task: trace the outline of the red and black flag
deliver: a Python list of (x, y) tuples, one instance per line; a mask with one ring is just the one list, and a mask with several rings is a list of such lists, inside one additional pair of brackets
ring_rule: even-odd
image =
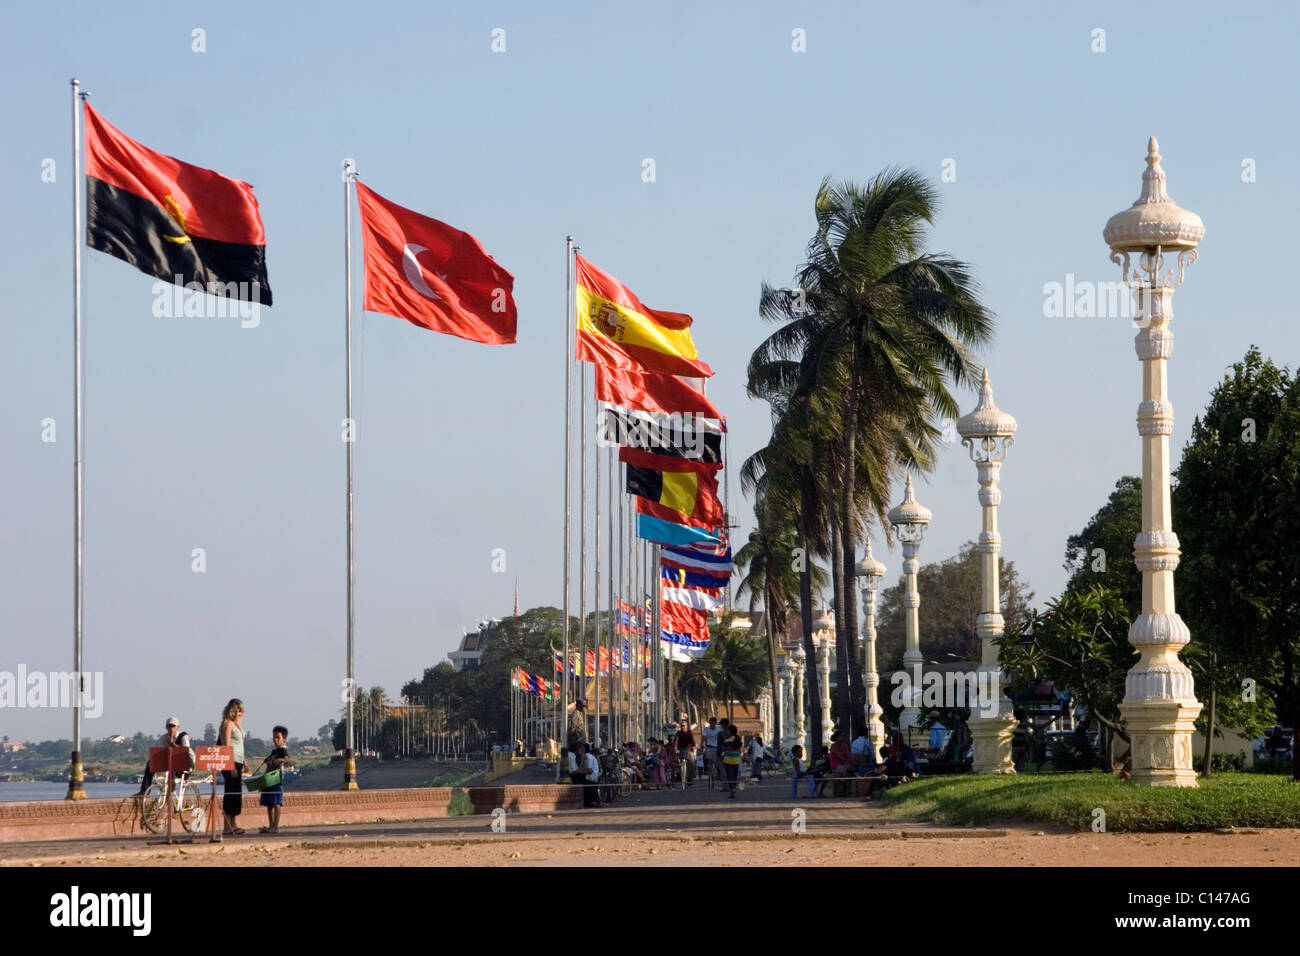
[(207, 293), (272, 305), (265, 263), (265, 238), (257, 202), (250, 185), (158, 153), (123, 135), (86, 103), (87, 245), (121, 259), (149, 275), (187, 285), (197, 282)]

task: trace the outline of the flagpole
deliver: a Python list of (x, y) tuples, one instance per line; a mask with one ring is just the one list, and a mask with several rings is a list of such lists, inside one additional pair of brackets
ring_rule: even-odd
[(84, 585), (83, 578), (84, 480), (82, 320), (81, 286), (83, 233), (81, 187), (81, 152), (80, 101), (85, 100), (78, 80), (71, 79), (72, 102), (73, 180), (73, 224), (74, 386), (74, 672), (77, 676), (78, 688), (73, 707), (73, 734), (67, 800), (86, 800), (81, 750), (83, 679), (83, 629)]
[(352, 397), (352, 339), (353, 317), (351, 221), (351, 194), (356, 175), (355, 164), (350, 158), (342, 161), (345, 205), (345, 369), (346, 410), (345, 417), (346, 472), (346, 553), (347, 575), (346, 608), (346, 663), (348, 696), (347, 711), (347, 748), (344, 754), (344, 778), (341, 790), (359, 790), (356, 778), (354, 722), (355, 680), (355, 576), (354, 549), (354, 447), (356, 436)]
[[(596, 648), (595, 687), (594, 703), (595, 731), (593, 742), (599, 751), (601, 744), (601, 704), (599, 654), (602, 636), (600, 616), (601, 592), (601, 520), (602, 516), (601, 499), (601, 450), (598, 444), (594, 452), (594, 539), (594, 600), (593, 637)], [(585, 409), (588, 398), (585, 392), (585, 365), (584, 368), (584, 392), (582, 399)], [(607, 675), (610, 671), (612, 662), (607, 659)], [(607, 677), (607, 697), (609, 692), (608, 675)]]
[[(607, 469), (608, 574), (609, 638), (611, 646), (609, 703), (611, 730), (611, 745), (616, 748), (621, 744), (623, 736), (621, 714), (616, 712), (615, 703), (616, 692), (614, 658), (615, 645), (618, 649), (619, 675), (618, 685), (622, 684), (626, 663), (623, 659), (622, 645), (619, 641), (615, 624), (614, 589), (615, 578), (614, 551), (614, 485), (615, 465), (612, 447), (606, 449)], [(622, 695), (620, 691), (617, 695), (621, 703)]]
[[(566, 281), (565, 344), (565, 406), (564, 517), (563, 615), (562, 702), (562, 725), (558, 730), (561, 749), (569, 747), (568, 713), (571, 681), (570, 634), (571, 553), (572, 549), (571, 518), (572, 402), (572, 381), (574, 318), (575, 311), (573, 281), (573, 238), (570, 234), (566, 239)], [(557, 764), (557, 775), (563, 776), (564, 769)]]
[[(579, 597), (580, 657), (582, 668), (582, 675), (579, 692), (586, 707), (585, 696), (587, 677), (586, 658), (587, 536), (586, 511), (587, 455), (586, 372), (586, 363), (579, 363), (579, 391), (580, 425), (578, 444), (580, 452), (579, 503), (580, 546), (579, 551), (580, 578)], [(593, 739), (588, 711), (584, 711), (584, 734), (589, 742)], [(598, 659), (592, 669), (598, 672)]]
[[(623, 646), (627, 646), (632, 636), (630, 614), (627, 627), (623, 627), (623, 607), (628, 604), (627, 598), (625, 572), (626, 566), (624, 533), (625, 529), (624, 508), (624, 497), (625, 481), (618, 480), (617, 509), (618, 535), (617, 587), (614, 599), (617, 610), (617, 620), (624, 639)], [(624, 654), (623, 667), (623, 678), (626, 685), (631, 665)], [(614, 464), (616, 479), (621, 479), (622, 473), (621, 465)], [(629, 694), (627, 701), (630, 715), (632, 700)], [(616, 481), (611, 480), (611, 493)], [(635, 677), (634, 666), (630, 676)], [(613, 509), (611, 509), (611, 520), (613, 520)]]

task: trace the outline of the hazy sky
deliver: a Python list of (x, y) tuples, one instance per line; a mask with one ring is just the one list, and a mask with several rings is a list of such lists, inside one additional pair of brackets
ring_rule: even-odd
[[(1064, 542), (1139, 463), (1140, 368), (1127, 319), (1045, 317), (1045, 284), (1118, 279), (1100, 234), (1107, 218), (1137, 198), (1148, 135), (1159, 137), (1172, 198), (1205, 219), (1203, 252), (1177, 296), (1172, 381), (1176, 457), (1215, 380), (1252, 344), (1294, 366), (1300, 341), (1285, 285), (1298, 204), (1294, 5), (1257, 3), (1222, 12), (1200, 4), (794, 4), (51, 4), (9, 9), (0, 45), (5, 111), (0, 358), (0, 670), (69, 670), (72, 656), (72, 421), (70, 76), (78, 76), (107, 120), (150, 147), (252, 183), (262, 206), (274, 303), (254, 329), (231, 319), (155, 318), (151, 279), (98, 252), (85, 252), (86, 404), (85, 665), (105, 673), (105, 707), (87, 736), (154, 728), (171, 712), (199, 731), (231, 696), (243, 697), (254, 734), (281, 722), (309, 735), (336, 710), (344, 665), (343, 220), (340, 159), (354, 156), (364, 182), (392, 200), (470, 231), (516, 278), (518, 345), (486, 348), (357, 311), (357, 664), (359, 681), (390, 690), (439, 660), (479, 616), (509, 613), (516, 574), (523, 606), (560, 603), (564, 235), (653, 307), (692, 313), (701, 356), (717, 370), (708, 394), (730, 416), (733, 467), (767, 438), (768, 408), (744, 398), (745, 360), (766, 329), (755, 313), (760, 283), (788, 284), (813, 228), (811, 200), (822, 175), (864, 180), (891, 165), (913, 166), (942, 182), (943, 208), (930, 246), (971, 262), (999, 325), (987, 357), (998, 402), (1021, 426), (1003, 473), (1003, 548), (1043, 600), (1060, 590)], [(917, 494), (935, 515), (920, 558), (942, 560), (979, 532), (976, 469), (955, 444)], [(70, 735), (68, 710), (0, 710), (0, 732), (20, 739)], [(877, 540), (877, 554), (896, 581), (902, 559)], [(206, 573), (191, 572), (192, 549), (206, 550)], [(57, 442), (41, 442), (44, 418), (56, 419)], [(492, 572), (492, 549), (506, 549), (506, 573)], [(41, 181), (45, 158), (56, 160), (56, 183)], [(493, 28), (505, 30), (505, 53), (492, 52)], [(643, 159), (654, 159), (655, 182), (642, 182)], [(749, 506), (731, 497), (747, 534)]]

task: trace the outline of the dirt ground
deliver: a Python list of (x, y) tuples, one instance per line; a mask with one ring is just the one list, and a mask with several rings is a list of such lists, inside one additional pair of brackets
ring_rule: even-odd
[(946, 866), (1293, 866), (1300, 862), (1300, 831), (1282, 830), (1195, 834), (1050, 834), (1030, 829), (1001, 829), (998, 837), (967, 830), (962, 837), (945, 837), (932, 830), (905, 835), (846, 833), (834, 836), (783, 835), (718, 837), (649, 835), (627, 836), (577, 834), (561, 838), (496, 835), (469, 839), (393, 840), (336, 836), (326, 839), (245, 838), (220, 845), (94, 851), (7, 857), (0, 866), (584, 866)]

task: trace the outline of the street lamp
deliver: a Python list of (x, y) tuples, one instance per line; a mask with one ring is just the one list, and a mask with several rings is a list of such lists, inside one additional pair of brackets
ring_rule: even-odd
[[(816, 665), (818, 669), (821, 699), (820, 703), (823, 740), (828, 741), (834, 731), (830, 694), (831, 652), (835, 645), (835, 623), (833, 614), (828, 608), (813, 623), (814, 631), (813, 638), (817, 653)], [(841, 688), (840, 693), (846, 693), (847, 689)]]
[(913, 726), (919, 721), (919, 710), (917, 706), (921, 691), (920, 684), (922, 657), (919, 646), (919, 595), (916, 584), (919, 565), (916, 557), (927, 527), (931, 519), (931, 512), (915, 500), (911, 476), (907, 475), (904, 501), (889, 512), (888, 518), (902, 545), (904, 558), (903, 567), (906, 583), (904, 602), (906, 613), (906, 639), (903, 663), (910, 679), (908, 686), (907, 703), (900, 716), (900, 728)]
[(887, 568), (873, 557), (869, 537), (865, 544), (865, 555), (856, 567), (855, 573), (861, 580), (862, 598), (865, 615), (864, 638), (863, 682), (866, 692), (867, 714), (867, 735), (872, 747), (872, 753), (878, 757), (880, 750), (885, 744), (885, 730), (882, 718), (882, 710), (878, 702), (879, 676), (877, 670), (875, 644), (877, 635), (874, 620), (875, 595)]
[(802, 647), (795, 647), (790, 654), (790, 669), (793, 688), (793, 705), (795, 721), (795, 743), (806, 751), (807, 744), (806, 735), (805, 689), (804, 676), (806, 664), (806, 653)]
[(1001, 612), (999, 559), (1002, 546), (997, 524), (997, 509), (1001, 500), (999, 481), (1001, 466), (1017, 428), (1016, 419), (996, 407), (987, 368), (983, 372), (980, 397), (975, 409), (957, 422), (957, 430), (977, 467), (983, 521), (978, 546), (981, 555), (982, 587), (980, 610), (976, 625), (982, 651), (977, 696), (989, 695), (992, 699), (971, 701), (972, 715), (968, 725), (973, 739), (974, 761), (973, 768), (975, 773), (1015, 773), (1011, 750), (1016, 721), (1009, 701), (1001, 692), (1003, 684), (998, 661), (999, 648), (996, 642), (1004, 632), (1004, 620)]
[[(1132, 780), (1152, 785), (1197, 786), (1191, 755), (1192, 726), (1202, 707), (1195, 698), (1193, 676), (1177, 652), (1191, 640), (1188, 628), (1175, 611), (1174, 572), (1179, 562), (1179, 542), (1172, 528), (1169, 437), (1173, 428), (1173, 408), (1167, 397), (1167, 363), (1172, 351), (1172, 293), (1183, 281), (1185, 267), (1197, 259), (1197, 246), (1205, 231), (1200, 217), (1177, 206), (1167, 195), (1156, 138), (1150, 137), (1141, 193), (1131, 207), (1109, 218), (1103, 233), (1114, 263), (1122, 267), (1124, 280), (1136, 294), (1140, 329), (1135, 338), (1136, 352), (1143, 365), (1143, 400), (1138, 408), (1137, 424), (1142, 443), (1142, 525), (1134, 546), (1135, 562), (1142, 575), (1142, 612), (1129, 629), (1128, 639), (1141, 656), (1126, 676), (1125, 697), (1119, 708), (1131, 740)], [(1176, 253), (1177, 282), (1173, 265), (1162, 277), (1165, 255)], [(1137, 268), (1130, 269), (1130, 256), (1138, 255)]]

